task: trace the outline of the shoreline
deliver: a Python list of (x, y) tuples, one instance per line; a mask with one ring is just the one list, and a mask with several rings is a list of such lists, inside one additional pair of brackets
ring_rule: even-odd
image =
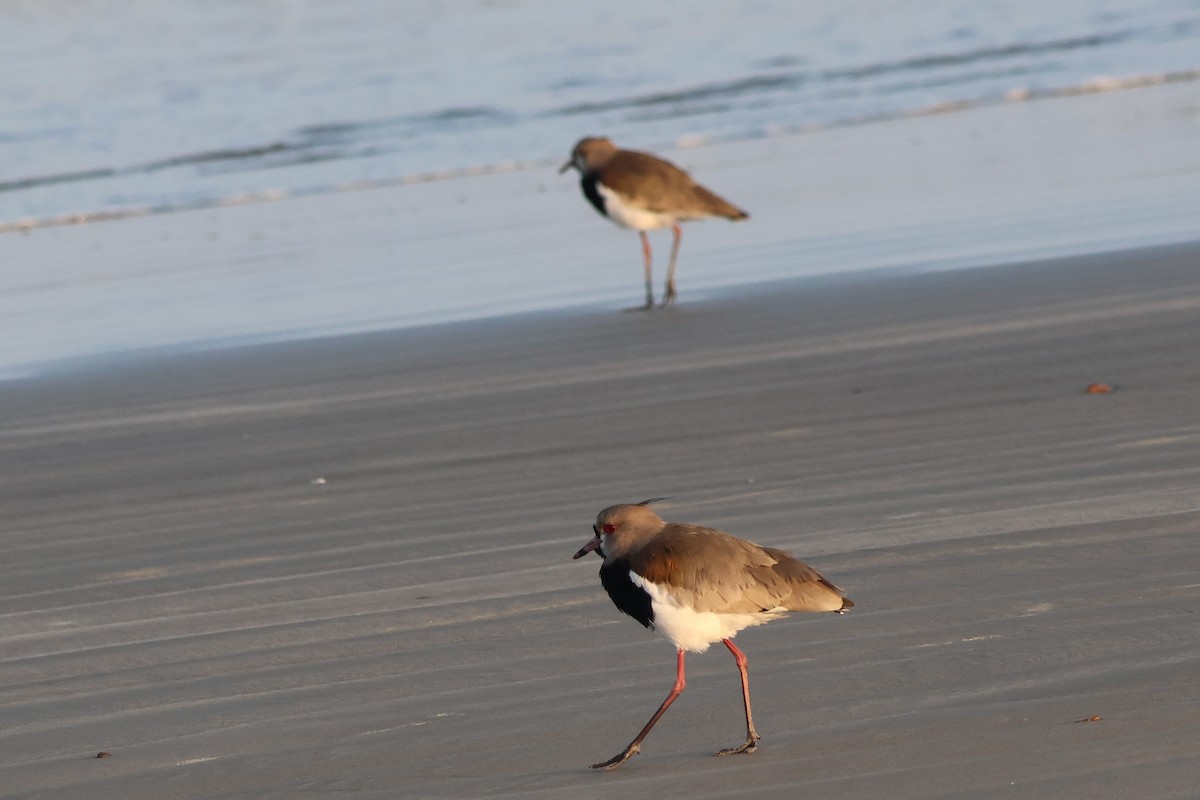
[[(387, 345), (402, 346), (407, 338), (420, 342), (443, 337), (454, 342), (477, 336), (503, 335), (508, 331), (544, 325), (592, 324), (611, 315), (633, 314), (599, 301), (578, 305), (410, 325), (386, 329), (264, 338), (260, 341), (212, 341), (178, 344), (58, 360), (15, 370), (14, 376), (0, 380), (12, 384), (98, 375), (110, 370), (121, 372), (151, 370), (171, 362), (220, 360), (227, 352), (233, 359), (267, 357), (272, 350), (345, 349), (375, 349)], [(759, 302), (774, 303), (780, 296), (799, 297), (811, 291), (852, 291), (859, 286), (899, 284), (912, 279), (939, 282), (936, 276), (985, 271), (999, 273), (1033, 272), (1151, 257), (1187, 256), (1200, 249), (1199, 240), (1091, 253), (1050, 256), (997, 264), (947, 268), (925, 267), (891, 267), (849, 272), (834, 272), (746, 283), (697, 292), (682, 308), (656, 309), (643, 316), (650, 317), (725, 309)], [(1045, 276), (1049, 284), (1059, 284), (1052, 276)]]
[[(622, 308), (639, 299), (642, 273), (636, 237), (599, 218), (581, 197), (577, 181), (549, 171), (529, 170), (213, 209), (0, 236), (0, 259), (6, 263), (0, 299), (7, 335), (0, 345), (0, 371), (11, 377), (65, 359), (209, 342), (246, 342), (341, 334), (558, 308)], [(745, 285), (839, 273), (974, 267), (1080, 253), (1106, 252), (1194, 239), (1200, 200), (1190, 176), (1199, 168), (1192, 129), (1198, 83), (1175, 83), (1133, 92), (1074, 96), (1044, 105), (1024, 103), (807, 134), (728, 143), (663, 153), (753, 214), (743, 226), (713, 221), (688, 227), (679, 266), (680, 302), (686, 304)], [(668, 237), (653, 234), (660, 283)]]

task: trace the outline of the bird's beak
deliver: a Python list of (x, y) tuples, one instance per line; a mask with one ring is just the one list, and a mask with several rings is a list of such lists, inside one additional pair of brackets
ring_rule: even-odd
[(563, 174), (564, 173), (574, 166), (573, 161), (569, 159), (558, 170), (559, 174)]
[(573, 557), (573, 560), (578, 559), (586, 555), (590, 552), (597, 552), (598, 556), (601, 542), (600, 536), (596, 535), (593, 539), (589, 540)]

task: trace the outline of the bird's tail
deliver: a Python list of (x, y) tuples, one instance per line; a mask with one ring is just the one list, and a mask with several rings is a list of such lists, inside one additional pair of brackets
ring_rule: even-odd
[(696, 192), (702, 199), (702, 208), (698, 210), (713, 216), (720, 216), (735, 221), (749, 218), (748, 213), (702, 186), (696, 185)]

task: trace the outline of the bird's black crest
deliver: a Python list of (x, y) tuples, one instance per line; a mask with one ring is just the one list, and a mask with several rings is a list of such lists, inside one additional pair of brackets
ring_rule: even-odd
[(664, 501), (670, 499), (669, 497), (655, 497), (640, 502), (635, 505), (640, 506), (646, 506), (657, 502)]

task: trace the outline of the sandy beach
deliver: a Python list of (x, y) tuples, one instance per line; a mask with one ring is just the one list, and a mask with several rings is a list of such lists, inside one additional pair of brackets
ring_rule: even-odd
[[(679, 15), (641, 2), (418, 4), (132, 2), (5, 6), (5, 113), (0, 138), (0, 795), (21, 800), (612, 798), (1164, 799), (1200, 797), (1200, 66), (1200, 8), (1193, 2), (786, 3), (695, 4)], [(856, 604), (847, 616), (798, 614), (742, 633), (761, 744), (753, 755), (712, 758), (745, 734), (738, 669), (723, 647), (688, 658), (687, 688), (631, 761), (612, 773), (587, 768), (624, 748), (673, 685), (672, 646), (617, 611), (600, 585), (597, 558), (573, 561), (601, 507), (653, 497), (666, 520), (706, 525), (794, 553), (844, 588)], [(677, 308), (622, 314), (643, 297), (639, 238), (600, 219), (559, 165), (587, 134), (666, 157), (751, 215), (688, 225), (679, 257)], [(661, 292), (671, 236), (654, 231), (656, 292)]]
[[(1200, 375), (1196, 368), (1200, 246), (1184, 245), (953, 272), (812, 278), (727, 291), (649, 315), (595, 308), (131, 361), (6, 385), (0, 397), (4, 560), (0, 604), (0, 796), (30, 798), (702, 797), (1068, 798), (1193, 797), (1200, 782), (1200, 548)], [(586, 768), (623, 747), (668, 690), (675, 665), (669, 643), (616, 612), (597, 582), (598, 560), (570, 561), (601, 506), (657, 496), (666, 519), (707, 524), (798, 554), (845, 588), (859, 605), (846, 617), (800, 615), (743, 633), (762, 744), (752, 756), (709, 757), (741, 736), (737, 670), (723, 649), (689, 659), (689, 686), (634, 760), (612, 774)], [(1112, 385), (1111, 394), (1084, 393), (1094, 381)]]

